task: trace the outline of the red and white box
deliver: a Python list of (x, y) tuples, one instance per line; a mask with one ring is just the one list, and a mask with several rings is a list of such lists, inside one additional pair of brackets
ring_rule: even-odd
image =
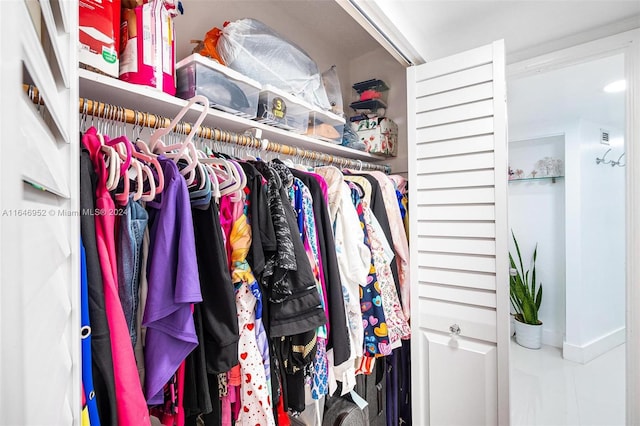
[(97, 71), (117, 78), (119, 74), (119, 42), (120, 14), (121, 0), (79, 0), (79, 62)]

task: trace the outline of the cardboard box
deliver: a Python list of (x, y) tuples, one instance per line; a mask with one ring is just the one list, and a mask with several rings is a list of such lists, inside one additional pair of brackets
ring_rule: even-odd
[(397, 156), (398, 136), (398, 128), (397, 124), (387, 117), (375, 117), (352, 122), (352, 129), (357, 132), (360, 141), (364, 143), (366, 147), (366, 151), (375, 154), (379, 154), (393, 156)]
[(79, 62), (94, 70), (116, 78), (119, 74), (119, 54), (120, 14), (121, 0), (79, 0)]

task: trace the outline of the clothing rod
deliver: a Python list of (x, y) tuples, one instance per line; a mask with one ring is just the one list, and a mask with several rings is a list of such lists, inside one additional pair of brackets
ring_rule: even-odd
[[(270, 141), (264, 145), (262, 140), (251, 136), (204, 126), (199, 126), (197, 136), (211, 141), (234, 144), (244, 147), (263, 150), (291, 156), (298, 156), (306, 160), (315, 161), (319, 163), (338, 166), (342, 168), (349, 168), (367, 170), (377, 170), (388, 174), (392, 171), (389, 165), (371, 163), (299, 148)], [(79, 98), (79, 113), (86, 115), (155, 129), (168, 127), (172, 119), (146, 112), (142, 112), (85, 98)], [(37, 88), (23, 83), (23, 88), (34, 102), (43, 104)], [(181, 122), (176, 126), (180, 126), (181, 130), (188, 134), (192, 129), (191, 123)]]

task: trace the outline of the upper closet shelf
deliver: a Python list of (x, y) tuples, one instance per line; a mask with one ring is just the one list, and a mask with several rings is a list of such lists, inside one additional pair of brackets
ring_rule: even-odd
[[(84, 98), (160, 115), (171, 119), (187, 104), (186, 100), (174, 97), (145, 86), (131, 84), (120, 80), (98, 74), (84, 69), (79, 69), (79, 95)], [(389, 160), (385, 157), (368, 153), (293, 133), (251, 120), (233, 115), (219, 110), (210, 109), (209, 116), (203, 121), (204, 126), (219, 128), (223, 130), (241, 133), (250, 128), (257, 128), (262, 129), (262, 137), (274, 142), (343, 157), (366, 161)], [(195, 106), (183, 119), (188, 122), (195, 122), (199, 114)]]

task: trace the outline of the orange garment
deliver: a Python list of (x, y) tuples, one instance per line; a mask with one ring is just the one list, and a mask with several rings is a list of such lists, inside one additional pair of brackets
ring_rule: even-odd
[(203, 41), (203, 47), (198, 53), (203, 56), (209, 57), (216, 60), (222, 65), (226, 65), (217, 50), (217, 44), (219, 39), (222, 34), (222, 30), (216, 27), (215, 27), (206, 33), (205, 38)]

